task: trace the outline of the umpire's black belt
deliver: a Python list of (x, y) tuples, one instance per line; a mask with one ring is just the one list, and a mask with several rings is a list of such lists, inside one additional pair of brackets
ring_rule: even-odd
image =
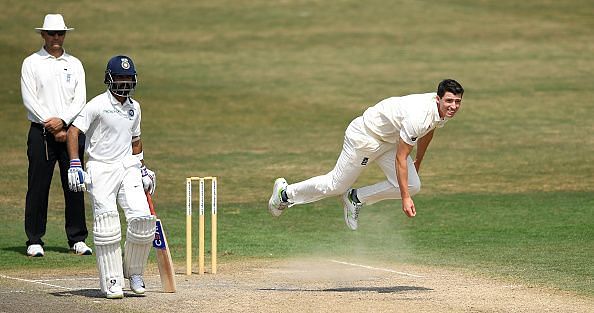
[(36, 122), (31, 122), (31, 127), (36, 128), (42, 130), (45, 128), (43, 124), (35, 123)]
[[(35, 123), (36, 122), (31, 122), (31, 127), (38, 128), (36, 129), (44, 130), (45, 128), (43, 124)], [(70, 126), (63, 128), (67, 130), (69, 127)]]

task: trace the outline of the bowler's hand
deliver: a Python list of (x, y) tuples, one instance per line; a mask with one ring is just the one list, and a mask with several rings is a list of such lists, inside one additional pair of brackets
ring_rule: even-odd
[(85, 181), (88, 180), (88, 175), (82, 168), (80, 159), (72, 159), (70, 162), (70, 167), (68, 173), (68, 177), (69, 189), (74, 192), (86, 191)]
[(412, 198), (409, 197), (407, 198), (402, 199), (402, 208), (405, 214), (409, 217), (413, 217), (416, 215), (416, 211), (414, 203), (412, 199)]

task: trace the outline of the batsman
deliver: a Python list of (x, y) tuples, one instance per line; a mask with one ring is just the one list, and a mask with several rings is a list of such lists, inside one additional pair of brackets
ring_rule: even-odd
[[(141, 295), (145, 293), (143, 274), (154, 237), (156, 218), (150, 212), (146, 197), (145, 190), (152, 194), (156, 188), (155, 174), (144, 166), (141, 136), (141, 111), (139, 103), (131, 98), (137, 85), (136, 70), (132, 59), (127, 56), (119, 55), (110, 59), (107, 64), (104, 83), (108, 86), (108, 90), (89, 101), (76, 118), (67, 132), (67, 146), (70, 159), (69, 178), (69, 188), (73, 191), (89, 191), (94, 217), (94, 239), (101, 291), (110, 299), (123, 298), (124, 278), (130, 279), (130, 289), (136, 294)], [(88, 156), (87, 166), (83, 169), (78, 153), (77, 144), (79, 133), (84, 133), (86, 137), (85, 150)], [(121, 207), (125, 215), (127, 228), (123, 259), (121, 251), (121, 227), (117, 204)]]

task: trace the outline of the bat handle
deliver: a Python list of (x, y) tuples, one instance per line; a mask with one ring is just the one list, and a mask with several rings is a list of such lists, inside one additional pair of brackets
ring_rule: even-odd
[(145, 192), (145, 193), (149, 207), (151, 215), (156, 216), (156, 212), (155, 211), (153, 202), (152, 197), (148, 191)]

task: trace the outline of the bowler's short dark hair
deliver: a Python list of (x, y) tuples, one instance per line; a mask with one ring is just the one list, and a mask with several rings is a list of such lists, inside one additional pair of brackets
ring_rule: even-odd
[(455, 95), (459, 94), (463, 96), (464, 90), (460, 83), (452, 79), (443, 79), (439, 84), (437, 90), (437, 94), (440, 98), (444, 96), (446, 92), (450, 92)]

